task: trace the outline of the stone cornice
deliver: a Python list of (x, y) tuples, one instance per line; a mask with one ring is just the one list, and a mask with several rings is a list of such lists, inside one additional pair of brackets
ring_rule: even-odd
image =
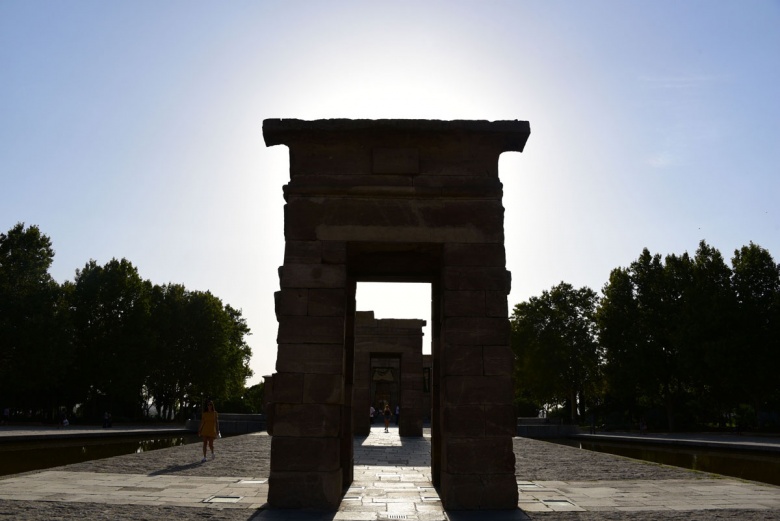
[(530, 134), (530, 125), (528, 121), (510, 120), (489, 121), (483, 120), (431, 120), (385, 119), (372, 120), (366, 119), (327, 119), (310, 121), (295, 119), (266, 119), (263, 123), (263, 133), (266, 145), (290, 144), (303, 139), (312, 140), (319, 136), (330, 140), (337, 136), (356, 134), (366, 137), (381, 137), (394, 134), (407, 136), (416, 134), (422, 137), (432, 137), (438, 135), (474, 135), (496, 142), (502, 151), (513, 151), (522, 152)]

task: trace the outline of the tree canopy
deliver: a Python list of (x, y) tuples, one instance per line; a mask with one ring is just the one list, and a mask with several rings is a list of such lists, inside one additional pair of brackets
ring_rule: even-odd
[(180, 416), (206, 397), (236, 404), (245, 393), (244, 383), (251, 374), (248, 364), (252, 352), (244, 340), (250, 331), (240, 311), (226, 304), (209, 292), (191, 291), (177, 284), (156, 285), (144, 280), (130, 261), (113, 259), (102, 266), (92, 259), (77, 271), (74, 280), (59, 284), (48, 274), (54, 255), (50, 239), (35, 226), (26, 227), (22, 222), (0, 237), (0, 397), (13, 409), (51, 418), (61, 406), (70, 411), (78, 403), (84, 416), (96, 418), (109, 410), (115, 418), (137, 418), (146, 414), (153, 405), (165, 419)]
[(596, 292), (588, 288), (575, 289), (569, 284), (563, 282), (548, 291), (544, 291), (540, 297), (533, 297), (527, 302), (516, 305), (511, 318), (512, 330), (512, 342), (516, 363), (516, 379), (522, 382), (526, 397), (540, 403), (570, 403), (572, 419), (576, 418), (577, 396), (593, 390), (597, 387), (600, 356), (600, 350), (596, 341), (594, 317), (597, 300)]
[(628, 266), (613, 269), (599, 299), (586, 287), (576, 292), (565, 282), (516, 306), (512, 319), (516, 365), (516, 385), (518, 396), (532, 397), (537, 403), (550, 404), (577, 400), (582, 415), (584, 405), (601, 414), (604, 421), (628, 425), (642, 418), (671, 430), (680, 426), (779, 425), (780, 393), (775, 368), (780, 361), (780, 269), (768, 251), (752, 243), (735, 251), (730, 268), (718, 250), (701, 240), (693, 258), (687, 253), (662, 256), (646, 249)]

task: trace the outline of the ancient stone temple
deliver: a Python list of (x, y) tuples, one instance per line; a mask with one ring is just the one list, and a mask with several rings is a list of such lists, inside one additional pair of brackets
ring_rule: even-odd
[[(414, 319), (375, 319), (373, 311), (358, 311), (355, 316), (355, 343), (352, 410), (354, 435), (368, 435), (371, 423), (368, 414), (371, 404), (378, 410), (386, 402), (395, 414), (396, 406), (400, 407), (399, 436), (423, 436), (423, 420), (427, 417), (425, 396), (426, 392), (423, 362), (422, 344), (424, 320)], [(377, 418), (377, 423), (381, 424), (383, 420)]]
[(512, 509), (518, 507), (512, 439), (515, 430), (507, 301), (511, 278), (505, 267), (502, 190), (498, 175), (498, 157), (505, 151), (522, 151), (531, 130), (525, 121), (341, 120), (265, 120), (263, 131), (267, 146), (283, 144), (289, 147), (290, 181), (285, 187), (285, 257), (279, 272), (281, 290), (275, 295), (278, 330), (277, 371), (273, 379), (273, 432), (268, 502), (275, 507), (337, 509), (345, 487), (351, 483), (353, 466), (353, 393), (355, 385), (355, 292), (358, 281), (423, 282), (431, 284), (432, 373), (431, 378), (432, 439), (431, 454), (432, 478), (446, 509)]

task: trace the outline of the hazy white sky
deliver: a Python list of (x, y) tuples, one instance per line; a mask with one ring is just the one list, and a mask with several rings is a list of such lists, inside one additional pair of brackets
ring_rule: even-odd
[[(19, 221), (37, 225), (52, 239), (56, 255), (51, 273), (62, 283), (90, 259), (128, 258), (152, 283), (181, 283), (191, 290), (209, 290), (244, 313), (252, 332), (254, 382), (274, 371), (277, 324), (272, 305), (283, 257), (282, 187), (288, 180), (287, 147), (264, 147), (261, 122), (268, 118), (322, 118), (517, 119), (530, 121), (532, 132), (524, 154), (506, 153), (501, 157), (508, 269), (514, 273), (510, 307), (562, 281), (601, 290), (612, 268), (628, 265), (646, 247), (656, 254), (693, 252), (703, 238), (730, 259), (735, 249), (753, 241), (780, 258), (780, 4), (777, 0), (513, 1), (380, 2), (318, 1), (135, 1), (131, 2), (3, 0), (0, 4), (0, 230), (6, 231)], [(430, 318), (426, 291), (399, 297), (360, 286), (358, 309), (376, 309), (379, 318)]]

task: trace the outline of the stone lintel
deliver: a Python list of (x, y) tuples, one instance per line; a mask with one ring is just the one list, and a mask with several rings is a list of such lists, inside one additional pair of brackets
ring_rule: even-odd
[(468, 136), (478, 136), (490, 139), (500, 145), (500, 150), (522, 152), (530, 134), (530, 125), (528, 121), (510, 120), (489, 121), (483, 120), (452, 120), (374, 119), (325, 119), (319, 120), (279, 119), (264, 119), (263, 126), (263, 133), (266, 146), (295, 143), (300, 141), (319, 142), (325, 141), (346, 142), (354, 141), (356, 137), (375, 136), (385, 142), (388, 136), (397, 135), (418, 137), (427, 135), (448, 140), (460, 140)]

